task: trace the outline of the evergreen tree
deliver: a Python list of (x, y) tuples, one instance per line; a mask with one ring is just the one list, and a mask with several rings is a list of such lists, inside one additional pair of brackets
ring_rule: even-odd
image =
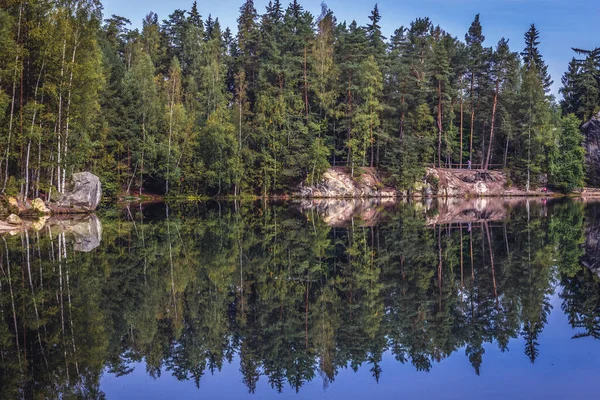
[(571, 114), (561, 118), (561, 129), (558, 135), (558, 144), (556, 148), (556, 154), (550, 168), (550, 182), (560, 190), (567, 193), (583, 186), (585, 174), (584, 167), (585, 152), (581, 145), (583, 138), (579, 130), (581, 121)]
[(539, 32), (535, 26), (535, 24), (531, 24), (530, 29), (525, 34), (525, 48), (521, 53), (525, 67), (529, 71), (534, 70), (537, 74), (546, 92), (550, 92), (550, 88), (553, 83), (552, 79), (547, 70), (548, 68), (543, 59), (539, 51)]
[(465, 36), (465, 41), (467, 46), (469, 58), (467, 72), (469, 84), (469, 98), (471, 114), (470, 117), (469, 156), (469, 160), (473, 162), (473, 145), (476, 123), (476, 114), (480, 106), (481, 98), (481, 83), (485, 65), (485, 54), (483, 44), (485, 37), (482, 33), (482, 27), (480, 23), (480, 17), (478, 13)]
[(376, 4), (369, 17), (370, 22), (365, 27), (365, 31), (368, 39), (370, 43), (369, 51), (376, 59), (381, 68), (384, 63), (384, 58), (386, 50), (385, 38), (382, 33), (379, 23), (381, 20), (381, 16), (379, 12), (378, 5)]

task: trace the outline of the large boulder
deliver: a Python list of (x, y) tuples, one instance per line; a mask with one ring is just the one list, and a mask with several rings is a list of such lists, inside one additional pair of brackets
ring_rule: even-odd
[(101, 184), (99, 178), (90, 172), (73, 173), (71, 184), (68, 189), (56, 203), (58, 207), (69, 208), (73, 208), (84, 211), (92, 211), (96, 209), (100, 201), (102, 193), (101, 188)]
[(582, 125), (581, 130), (584, 136), (584, 145), (586, 152), (586, 179), (589, 185), (594, 186), (600, 186), (600, 113), (599, 113), (589, 121)]

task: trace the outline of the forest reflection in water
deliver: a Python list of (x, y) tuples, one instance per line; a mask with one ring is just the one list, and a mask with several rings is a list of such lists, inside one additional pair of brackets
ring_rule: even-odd
[(382, 356), (387, 353), (420, 371), (428, 371), (457, 351), (467, 355), (474, 374), (480, 374), (487, 342), (507, 351), (512, 338), (521, 338), (524, 345), (521, 350), (533, 364), (540, 353), (538, 338), (545, 328), (551, 307), (550, 298), (557, 288), (575, 338), (600, 335), (600, 204), (569, 201), (479, 199), (475, 200), (414, 203), (359, 202), (249, 203), (185, 203), (103, 212), (100, 245), (87, 253), (78, 251), (74, 229), (52, 232), (52, 227), (0, 238), (0, 389), (2, 398), (104, 397), (99, 381), (103, 373), (121, 377), (132, 373), (134, 364), (143, 361), (150, 376), (172, 375), (179, 380), (190, 380), (200, 387), (204, 374), (217, 373), (227, 363), (238, 362), (241, 378), (251, 394), (255, 392), (259, 380), (267, 380), (275, 392), (289, 387), (297, 391), (316, 378), (331, 386), (342, 369), (367, 366), (375, 381), (380, 378)]

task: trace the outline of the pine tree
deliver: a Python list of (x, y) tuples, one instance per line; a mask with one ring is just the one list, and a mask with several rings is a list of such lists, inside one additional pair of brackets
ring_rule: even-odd
[(563, 97), (560, 103), (564, 115), (574, 114), (579, 110), (580, 106), (579, 79), (580, 69), (578, 61), (574, 58), (568, 63), (568, 68), (561, 79), (562, 86), (559, 90)]
[(553, 82), (547, 70), (548, 68), (543, 59), (539, 51), (539, 32), (535, 26), (535, 24), (531, 24), (530, 29), (525, 34), (525, 48), (521, 53), (525, 66), (528, 71), (535, 70), (546, 92), (549, 92)]
[[(592, 50), (573, 49), (576, 53), (587, 56), (582, 60), (573, 60), (575, 70), (571, 72), (570, 82), (565, 83), (572, 85), (568, 90), (570, 91), (572, 104), (567, 104), (567, 108), (575, 109), (573, 112), (582, 120), (586, 121), (596, 114), (599, 108), (600, 100), (600, 48)], [(565, 102), (569, 100), (565, 98)]]
[(502, 38), (498, 43), (496, 48), (492, 56), (492, 62), (490, 70), (490, 79), (492, 80), (494, 91), (492, 111), (490, 127), (490, 134), (488, 144), (487, 155), (482, 169), (488, 169), (492, 153), (494, 136), (497, 120), (496, 118), (499, 105), (498, 103), (502, 100), (501, 90), (504, 90), (506, 86), (509, 86), (509, 80), (511, 76), (512, 67), (516, 62), (516, 53), (511, 53), (506, 39)]
[(255, 86), (256, 82), (258, 48), (259, 42), (257, 21), (258, 15), (254, 6), (254, 0), (246, 0), (240, 9), (240, 15), (238, 19), (238, 44), (240, 51), (241, 64), (245, 70), (246, 75), (249, 81), (251, 89)]
[(383, 65), (386, 48), (385, 39), (387, 39), (383, 36), (379, 22), (381, 21), (381, 17), (379, 11), (377, 3), (369, 16), (370, 23), (365, 26), (365, 31), (368, 39), (370, 43), (369, 51), (376, 59), (381, 68)]
[(471, 110), (470, 123), (469, 150), (469, 160), (473, 162), (473, 144), (475, 131), (476, 113), (481, 100), (480, 85), (483, 69), (485, 64), (483, 44), (485, 37), (482, 33), (482, 28), (480, 22), (480, 16), (478, 13), (465, 36), (465, 41), (467, 45), (469, 56), (469, 60), (467, 73), (470, 84), (469, 93), (470, 106)]
[(437, 144), (437, 161), (438, 167), (442, 167), (442, 141), (444, 133), (444, 113), (446, 113), (446, 108), (450, 108), (448, 103), (450, 99), (449, 93), (450, 79), (450, 64), (449, 59), (443, 38), (444, 32), (437, 32), (437, 37), (434, 41), (433, 58), (433, 71), (432, 71), (436, 96), (436, 106), (438, 139)]
[[(374, 167), (374, 157), (375, 141), (381, 124), (380, 115), (382, 108), (379, 99), (379, 95), (383, 88), (382, 75), (376, 62), (375, 57), (371, 55), (359, 65), (357, 72), (357, 78), (360, 89), (358, 92), (356, 111), (352, 120), (352, 136), (348, 144), (352, 152), (351, 158), (352, 176), (354, 171), (356, 165), (368, 166)], [(367, 150), (371, 148), (370, 162), (367, 162)]]
[(344, 32), (340, 39), (339, 61), (341, 73), (340, 77), (343, 96), (343, 101), (338, 104), (338, 111), (341, 116), (341, 124), (346, 135), (345, 141), (346, 161), (348, 166), (354, 165), (355, 161), (352, 154), (357, 154), (358, 148), (353, 148), (353, 144), (360, 143), (353, 136), (354, 127), (353, 123), (357, 108), (356, 99), (360, 88), (357, 82), (358, 68), (365, 57), (365, 53), (367, 46), (367, 39), (365, 31), (354, 21), (348, 27), (342, 26)]
[(550, 183), (565, 193), (569, 193), (575, 189), (583, 186), (585, 174), (584, 168), (585, 160), (585, 151), (581, 144), (584, 140), (579, 128), (581, 121), (571, 114), (561, 118), (560, 131), (558, 135), (558, 144), (552, 162), (550, 169)]

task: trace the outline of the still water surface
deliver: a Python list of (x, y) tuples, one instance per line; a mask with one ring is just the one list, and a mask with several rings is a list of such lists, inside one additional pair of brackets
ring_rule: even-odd
[(1, 237), (0, 244), (0, 398), (214, 399), (363, 398), (528, 399), (596, 398), (600, 364), (600, 267), (600, 227), (600, 204), (575, 201), (516, 200), (504, 201), (498, 199), (401, 204), (345, 201), (274, 204), (252, 203), (186, 203), (101, 211), (97, 219), (51, 222), (39, 231)]

